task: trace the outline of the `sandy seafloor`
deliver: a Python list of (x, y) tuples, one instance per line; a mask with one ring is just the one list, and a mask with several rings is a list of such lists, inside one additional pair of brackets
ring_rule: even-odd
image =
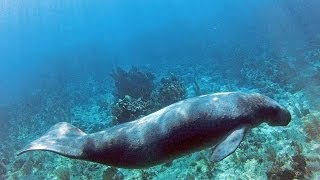
[(294, 57), (288, 56), (284, 53), (280, 56), (275, 57), (262, 53), (244, 58), (239, 66), (233, 66), (233, 62), (215, 63), (211, 60), (205, 60), (197, 65), (186, 60), (174, 65), (166, 63), (154, 67), (150, 65), (138, 66), (155, 74), (157, 82), (169, 73), (174, 73), (182, 80), (186, 87), (188, 97), (194, 97), (193, 82), (196, 78), (203, 93), (231, 91), (259, 92), (273, 98), (289, 109), (292, 115), (292, 122), (287, 127), (273, 127), (263, 124), (248, 133), (238, 149), (230, 156), (218, 163), (209, 162), (210, 149), (188, 155), (172, 162), (146, 169), (133, 170), (120, 168), (116, 169), (95, 163), (70, 159), (48, 152), (38, 152), (28, 153), (18, 157), (14, 155), (27, 144), (44, 133), (53, 125), (58, 122), (65, 121), (81, 128), (86, 132), (95, 132), (112, 126), (111, 108), (114, 98), (112, 94), (114, 83), (110, 76), (106, 75), (104, 80), (98, 82), (93, 77), (81, 82), (68, 83), (61, 87), (54, 87), (35, 90), (31, 96), (23, 98), (17, 103), (9, 107), (3, 107), (2, 116), (8, 119), (3, 125), (3, 130), (0, 134), (2, 140), (0, 148), (0, 179), (113, 179), (184, 179), (188, 180), (197, 179), (268, 179), (268, 173), (273, 172), (279, 179), (289, 177), (294, 172), (294, 176), (303, 179), (320, 179), (320, 76), (320, 47), (315, 47), (302, 50)]

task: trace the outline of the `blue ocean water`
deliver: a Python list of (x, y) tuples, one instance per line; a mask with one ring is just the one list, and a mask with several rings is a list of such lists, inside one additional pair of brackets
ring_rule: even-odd
[[(141, 0), (133, 1), (127, 0), (57, 1), (49, 0), (36, 1), (2, 0), (0, 4), (0, 123), (0, 179), (199, 179), (320, 179), (320, 31), (319, 16), (320, 2), (316, 0), (303, 1), (299, 0), (223, 1)], [(217, 163), (209, 162), (211, 149), (193, 153), (168, 163), (145, 169), (128, 169), (111, 167), (89, 162), (74, 160), (58, 156), (52, 153), (38, 152), (17, 156), (16, 153), (29, 143), (38, 138), (57, 122), (68, 122), (90, 133), (109, 128), (118, 124), (144, 116), (177, 101), (205, 94), (229, 91), (258, 92), (274, 99), (289, 110), (292, 115), (292, 122), (287, 127), (271, 127), (265, 124), (251, 130), (246, 136), (237, 150), (227, 158)], [(124, 111), (129, 114), (120, 114)]]

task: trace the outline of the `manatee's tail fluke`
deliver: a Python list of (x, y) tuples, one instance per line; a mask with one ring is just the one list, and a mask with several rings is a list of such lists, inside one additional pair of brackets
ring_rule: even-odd
[(38, 139), (34, 141), (18, 153), (17, 155), (20, 155), (26, 152), (31, 151), (50, 151), (67, 157), (76, 158), (81, 156), (82, 154), (83, 149), (83, 145), (85, 142), (87, 134), (82, 131), (78, 128), (70, 124), (65, 122), (60, 122), (62, 123), (57, 123), (57, 124), (50, 128), (48, 132)]

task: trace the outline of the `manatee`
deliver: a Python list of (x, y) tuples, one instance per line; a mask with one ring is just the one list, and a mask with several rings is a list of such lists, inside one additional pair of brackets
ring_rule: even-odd
[(46, 134), (34, 141), (18, 153), (18, 155), (31, 151), (50, 151), (61, 155), (70, 158), (90, 161), (112, 166), (126, 168), (145, 168), (168, 162), (188, 154), (208, 148), (213, 147), (212, 154), (210, 158), (213, 162), (220, 161), (235, 151), (240, 144), (248, 130), (265, 122), (272, 126), (287, 126), (291, 120), (291, 116), (288, 110), (275, 101), (268, 97), (257, 93), (226, 92), (224, 93), (217, 93), (199, 96), (181, 101), (168, 106), (149, 115), (136, 120), (111, 127), (103, 131), (87, 134), (78, 128), (68, 123), (64, 122), (59, 123), (50, 128)]

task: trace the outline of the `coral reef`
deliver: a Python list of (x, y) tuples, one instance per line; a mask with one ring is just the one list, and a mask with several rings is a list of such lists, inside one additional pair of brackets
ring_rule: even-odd
[(26, 160), (22, 159), (18, 159), (15, 161), (14, 162), (12, 166), (13, 170), (16, 171), (20, 170), (23, 166), (25, 164)]
[(306, 115), (308, 116), (303, 117), (303, 127), (308, 141), (315, 140), (319, 140), (320, 138), (319, 133), (320, 135), (320, 120), (315, 116), (311, 114)]
[(6, 166), (1, 162), (0, 163), (0, 178), (1, 180), (3, 177), (3, 180), (7, 172)]
[(8, 132), (9, 127), (10, 125), (9, 120), (10, 118), (8, 112), (9, 112), (8, 109), (4, 108), (5, 107), (0, 107), (0, 118), (1, 124), (0, 139), (7, 137), (9, 133)]
[(30, 159), (26, 161), (20, 170), (21, 170), (22, 174), (25, 176), (27, 176), (31, 174), (33, 169), (33, 164), (32, 159), (31, 161)]
[(271, 180), (293, 180), (295, 176), (295, 174), (292, 170), (286, 169), (282, 170), (275, 170), (275, 172), (271, 171), (270, 170), (267, 174), (268, 179)]
[(107, 169), (103, 171), (103, 174), (102, 179), (105, 180), (120, 180), (124, 179), (123, 175), (117, 168), (113, 167), (111, 167), (107, 168)]
[(142, 116), (145, 115), (146, 111), (147, 104), (141, 98), (135, 99), (128, 95), (126, 95), (123, 99), (119, 99), (118, 101), (113, 107), (112, 113), (114, 117), (114, 120), (120, 123), (122, 123), (130, 121)]
[(61, 167), (59, 167), (55, 170), (55, 174), (56, 174), (58, 180), (69, 180), (70, 178), (70, 172), (68, 168), (60, 166)]
[(158, 101), (162, 106), (166, 106), (170, 104), (174, 103), (183, 99), (186, 97), (186, 90), (184, 86), (180, 80), (175, 75), (171, 74), (170, 75), (170, 76), (166, 78), (162, 78), (161, 80), (160, 89), (159, 87)]
[(151, 99), (150, 98), (151, 94), (154, 87), (154, 85), (153, 81), (155, 77), (152, 73), (142, 71), (135, 67), (133, 67), (127, 72), (122, 69), (118, 67), (116, 71), (114, 71), (111, 76), (114, 80), (116, 89), (116, 91), (114, 91), (114, 95), (117, 99), (121, 99), (125, 97), (127, 95), (129, 95), (134, 98), (141, 98), (145, 100)]
[[(298, 143), (294, 142), (293, 141), (292, 145), (295, 150), (295, 154), (291, 159), (291, 167), (285, 167), (285, 162), (280, 159), (277, 158), (274, 162), (272, 168), (268, 170), (267, 175), (268, 179), (276, 180), (289, 179), (303, 179), (310, 178), (310, 172), (307, 167), (306, 158), (302, 153), (303, 149), (302, 148)], [(276, 154), (275, 157), (276, 159)]]
[(307, 171), (308, 171), (306, 167), (307, 166), (306, 162), (306, 158), (303, 155), (299, 154), (292, 157), (292, 167), (295, 173), (295, 177), (298, 179), (305, 179), (306, 174), (307, 176)]
[(291, 105), (293, 109), (293, 113), (299, 118), (301, 118), (309, 114), (310, 112), (310, 107), (307, 103), (306, 105), (307, 99), (304, 94), (305, 93), (299, 92), (297, 93), (295, 93), (295, 100), (294, 102), (290, 102), (292, 103)]
[(202, 95), (202, 92), (200, 88), (199, 83), (195, 80), (193, 83), (193, 88), (196, 96)]
[[(122, 93), (128, 93), (124, 94), (124, 98), (120, 98), (114, 104), (112, 109), (112, 113), (116, 122), (122, 123), (130, 121), (138, 118), (148, 114), (168, 105), (176, 102), (185, 98), (186, 96), (186, 90), (183, 84), (178, 79), (175, 75), (171, 74), (169, 77), (161, 79), (160, 87), (158, 93), (154, 95), (154, 97), (143, 98), (142, 94), (138, 95), (136, 90), (132, 91), (126, 89), (126, 92), (122, 91)], [(148, 93), (149, 97), (154, 89), (147, 89)], [(129, 84), (134, 84), (133, 82), (123, 81), (122, 83), (126, 82)], [(118, 70), (121, 74), (126, 73), (122, 70)], [(129, 71), (140, 72), (137, 70), (131, 70)], [(145, 79), (145, 81), (150, 81), (150, 79)], [(139, 92), (144, 92), (144, 90), (139, 90)], [(150, 85), (150, 82), (145, 83)], [(126, 79), (133, 79), (131, 77)], [(131, 88), (129, 86), (125, 88)], [(117, 88), (118, 90), (122, 88)], [(142, 78), (139, 79), (142, 80)], [(132, 88), (136, 87), (131, 87)]]

